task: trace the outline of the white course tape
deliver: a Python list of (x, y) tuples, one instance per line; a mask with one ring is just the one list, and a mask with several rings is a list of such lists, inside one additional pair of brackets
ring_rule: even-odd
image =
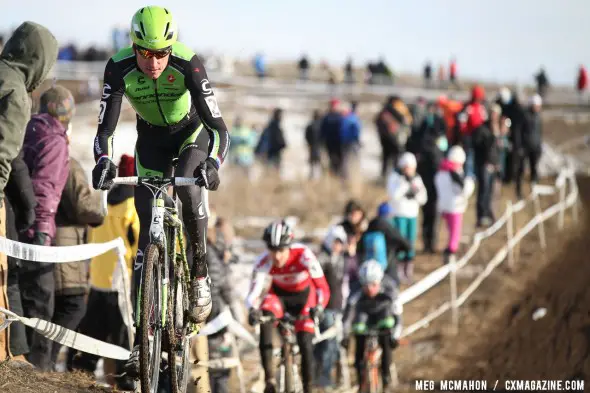
[(75, 349), (102, 357), (120, 360), (127, 360), (130, 354), (129, 350), (110, 344), (95, 339), (52, 323), (47, 321), (36, 318), (28, 318), (22, 317), (6, 309), (0, 307), (0, 312), (7, 316), (6, 321), (2, 326), (6, 327), (11, 323), (17, 321), (22, 323), (27, 326), (32, 328), (40, 334), (51, 340)]
[(22, 243), (8, 239), (4, 237), (0, 237), (0, 253), (4, 253), (9, 256), (18, 259), (37, 262), (56, 263), (66, 263), (90, 259), (113, 249), (124, 246), (123, 240), (120, 238), (104, 243), (96, 243), (72, 246), (59, 246), (51, 247), (34, 245)]

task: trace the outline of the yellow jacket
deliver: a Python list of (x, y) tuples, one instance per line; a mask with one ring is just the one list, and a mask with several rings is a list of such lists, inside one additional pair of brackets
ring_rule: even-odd
[[(126, 248), (125, 259), (130, 279), (131, 279), (133, 262), (138, 248), (139, 230), (139, 219), (134, 204), (133, 193), (128, 193), (127, 198), (117, 200), (115, 204), (111, 204), (111, 200), (117, 197), (117, 188), (114, 188), (109, 195), (109, 200), (108, 213), (102, 225), (89, 231), (89, 243), (101, 243), (113, 240), (119, 237), (123, 239)], [(111, 250), (92, 259), (90, 269), (90, 282), (92, 287), (101, 290), (113, 290), (112, 285), (113, 274), (117, 263), (117, 255), (115, 250)], [(115, 193), (114, 198), (111, 198), (111, 193)]]

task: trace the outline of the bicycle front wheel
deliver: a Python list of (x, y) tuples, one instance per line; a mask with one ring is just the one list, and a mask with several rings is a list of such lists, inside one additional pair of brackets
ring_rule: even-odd
[(150, 244), (146, 247), (145, 254), (142, 278), (140, 311), (141, 315), (140, 338), (140, 375), (141, 391), (145, 393), (157, 393), (158, 387), (161, 358), (162, 320), (162, 274), (160, 260), (160, 251), (156, 245)]
[(188, 327), (184, 320), (184, 310), (187, 302), (183, 282), (183, 275), (179, 274), (173, 281), (171, 295), (169, 298), (167, 332), (168, 344), (168, 358), (170, 377), (171, 393), (185, 393), (187, 389), (189, 369), (190, 342), (187, 336), (188, 331)]

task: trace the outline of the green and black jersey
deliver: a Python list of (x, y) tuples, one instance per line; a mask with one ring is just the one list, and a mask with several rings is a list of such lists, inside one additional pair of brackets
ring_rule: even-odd
[(179, 123), (199, 117), (201, 123), (199, 127), (205, 126), (210, 135), (209, 156), (215, 159), (218, 165), (222, 163), (228, 151), (229, 143), (229, 134), (223, 120), (204, 67), (198, 56), (183, 44), (176, 42), (173, 46), (167, 67), (157, 80), (150, 79), (138, 68), (133, 47), (123, 48), (109, 60), (105, 68), (104, 83), (101, 100), (97, 134), (94, 144), (95, 161), (104, 155), (112, 159), (112, 140), (119, 117), (123, 95), (125, 95), (141, 119), (154, 126), (172, 128)]

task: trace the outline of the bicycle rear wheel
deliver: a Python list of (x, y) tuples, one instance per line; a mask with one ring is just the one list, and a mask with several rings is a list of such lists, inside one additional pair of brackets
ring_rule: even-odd
[(157, 246), (153, 244), (149, 244), (146, 248), (143, 268), (141, 292), (141, 309), (140, 346), (140, 377), (141, 391), (145, 393), (156, 393), (158, 389), (159, 376), (161, 359), (162, 309), (162, 301), (161, 288), (162, 275), (160, 263), (160, 252)]
[(184, 320), (184, 311), (187, 305), (188, 300), (185, 288), (183, 284), (184, 279), (182, 274), (175, 276), (171, 274), (171, 277), (175, 277), (171, 289), (171, 296), (169, 296), (168, 319), (167, 329), (168, 351), (168, 360), (170, 376), (171, 393), (185, 393), (187, 388), (189, 370), (190, 341), (187, 337), (188, 329)]

